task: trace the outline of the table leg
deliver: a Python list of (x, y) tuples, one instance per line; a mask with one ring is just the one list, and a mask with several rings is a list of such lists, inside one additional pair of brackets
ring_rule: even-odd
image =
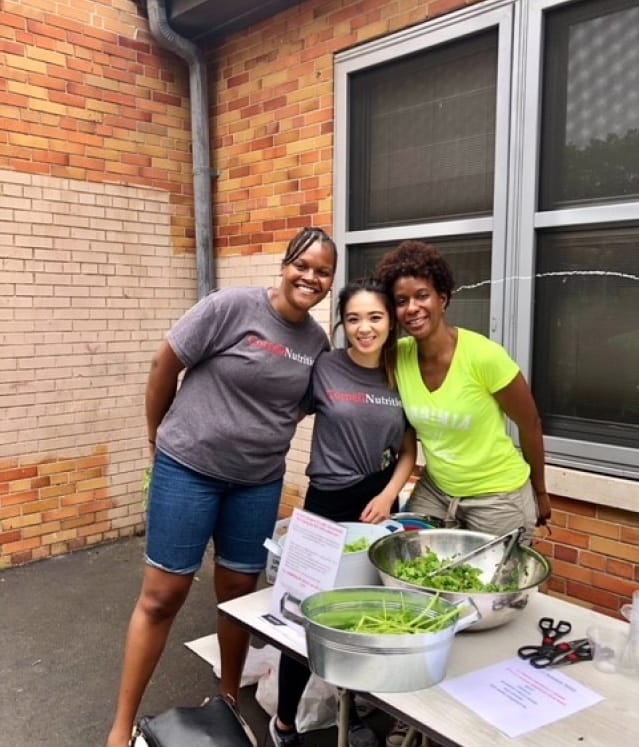
[(401, 747), (411, 747), (414, 743), (418, 735), (418, 731), (413, 727), (409, 727), (405, 736), (401, 744)]
[(339, 689), (339, 709), (338, 732), (337, 747), (348, 747), (348, 734), (350, 703), (350, 691), (343, 689)]

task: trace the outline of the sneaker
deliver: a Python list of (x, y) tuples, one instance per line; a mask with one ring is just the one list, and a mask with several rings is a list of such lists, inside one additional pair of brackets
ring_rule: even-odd
[(356, 719), (354, 722), (349, 723), (348, 732), (348, 743), (349, 747), (378, 747), (379, 743), (376, 734), (372, 729), (362, 722)]
[(293, 729), (289, 731), (280, 731), (276, 725), (276, 714), (269, 720), (269, 733), (274, 747), (303, 747), (303, 742), (301, 737), (297, 730)]

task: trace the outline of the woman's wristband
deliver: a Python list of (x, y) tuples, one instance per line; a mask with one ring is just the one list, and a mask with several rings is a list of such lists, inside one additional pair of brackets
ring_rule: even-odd
[(156, 441), (153, 439), (148, 438), (148, 443), (154, 446), (156, 445)]

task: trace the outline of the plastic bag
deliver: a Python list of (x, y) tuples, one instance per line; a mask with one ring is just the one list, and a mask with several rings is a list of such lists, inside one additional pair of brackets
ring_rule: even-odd
[[(299, 733), (333, 727), (337, 722), (338, 700), (338, 689), (312, 674), (304, 691), (298, 708), (296, 720), (296, 728)], [(280, 654), (274, 647), (265, 645), (264, 649), (272, 649), (275, 655), (267, 671), (258, 679), (255, 695), (255, 699), (270, 717), (275, 714), (277, 708), (278, 690), (278, 678)], [(272, 654), (268, 652), (269, 662)]]
[[(248, 650), (244, 668), (241, 677), (240, 688), (253, 685), (260, 679), (279, 658), (279, 652), (272, 646), (255, 647), (251, 645)], [(219, 679), (221, 675), (221, 657), (218, 637), (216, 633), (185, 644), (194, 652), (200, 656), (212, 666), (214, 675)]]
[(302, 696), (296, 719), (296, 729), (301, 733), (317, 729), (325, 729), (337, 724), (339, 695), (336, 687), (326, 682), (314, 674), (313, 673)]

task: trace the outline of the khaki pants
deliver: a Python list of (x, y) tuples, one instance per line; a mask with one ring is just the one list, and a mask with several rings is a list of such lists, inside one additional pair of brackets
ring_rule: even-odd
[(537, 503), (529, 480), (518, 491), (492, 494), (471, 497), (453, 498), (445, 494), (436, 487), (424, 470), (407, 503), (406, 510), (428, 516), (440, 518), (450, 525), (457, 522), (461, 528), (497, 535), (504, 534), (520, 527), (525, 527), (525, 533), (521, 541), (530, 543), (538, 516)]

